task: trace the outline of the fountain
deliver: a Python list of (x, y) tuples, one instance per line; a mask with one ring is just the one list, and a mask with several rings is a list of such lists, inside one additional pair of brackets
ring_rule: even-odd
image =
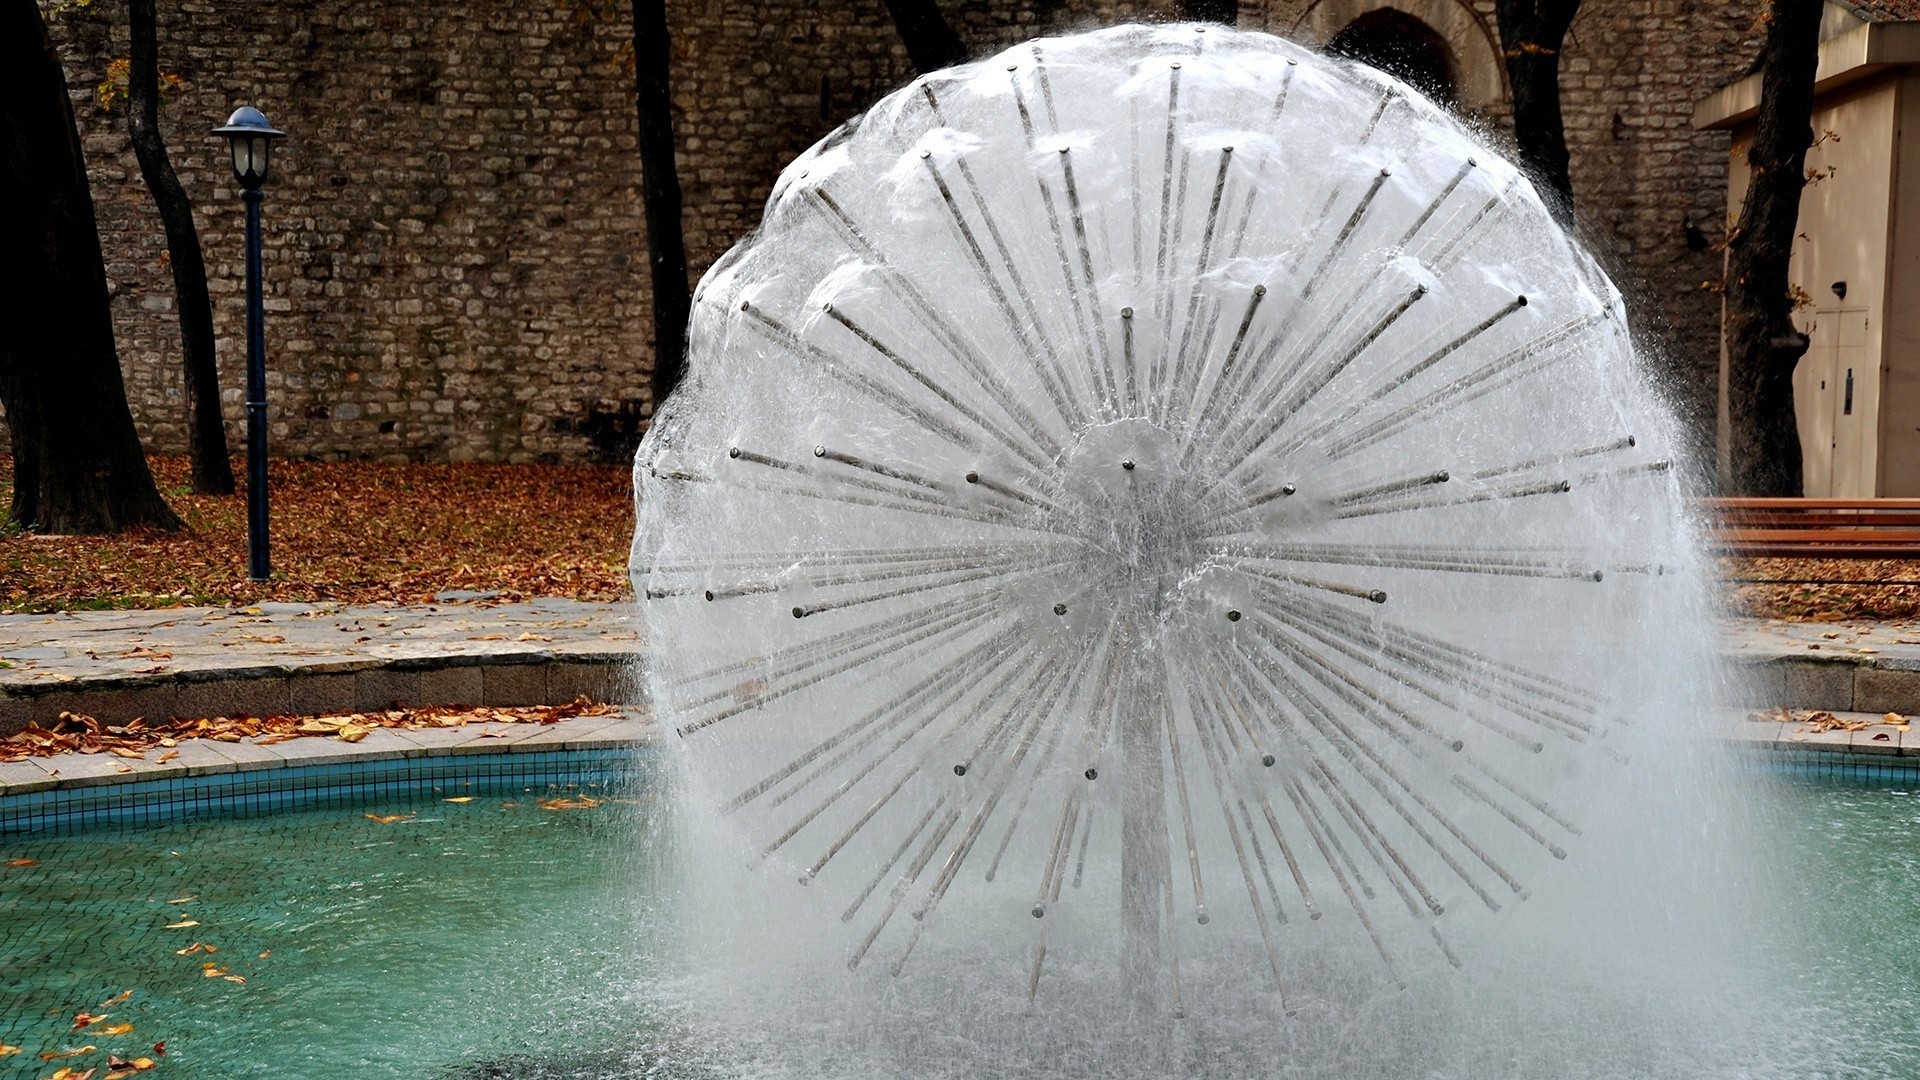
[(1509, 964), (1498, 927), (1537, 890), (1606, 889), (1568, 869), (1620, 808), (1623, 768), (1695, 675), (1697, 611), (1667, 415), (1640, 378), (1620, 296), (1591, 257), (1557, 227), (1524, 177), (1453, 118), (1392, 78), (1261, 34), (1176, 24), (1045, 39), (914, 81), (800, 156), (774, 185), (762, 229), (712, 267), (696, 294), (688, 376), (639, 449), (633, 577), (651, 635), (653, 700), (684, 764), (681, 795), (702, 860), (694, 919), (719, 923), (701, 963), (758, 972), (737, 980), (878, 1015), (903, 997), (961, 1027), (1055, 1019), (1149, 1032), (1178, 1016), (1285, 1041), (1334, 1015)]

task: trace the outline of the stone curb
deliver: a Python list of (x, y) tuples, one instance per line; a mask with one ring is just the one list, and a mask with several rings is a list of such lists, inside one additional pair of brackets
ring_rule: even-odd
[(62, 754), (0, 764), (0, 798), (48, 790), (90, 787), (174, 777), (257, 771), (296, 766), (437, 756), (565, 750), (624, 749), (652, 744), (658, 731), (650, 720), (630, 712), (620, 715), (579, 717), (548, 724), (473, 723), (462, 727), (413, 730), (380, 727), (355, 744), (328, 737), (305, 737), (264, 745), (249, 741), (230, 743), (197, 738), (183, 741), (169, 762), (156, 761), (167, 751), (154, 750), (138, 761), (109, 754)]
[(225, 715), (302, 715), (383, 710), (397, 705), (528, 706), (566, 704), (583, 695), (597, 701), (621, 703), (640, 701), (637, 673), (642, 652), (601, 650), (581, 651), (548, 648), (408, 656), (389, 659), (362, 658), (184, 668), (151, 675), (112, 674), (0, 689), (0, 735), (11, 734), (33, 723), (51, 727), (62, 711), (88, 715), (112, 725), (137, 718), (203, 717)]
[(1729, 659), (1744, 670), (1752, 706), (1874, 713), (1920, 714), (1920, 661), (1903, 656), (1822, 655), (1796, 652), (1791, 654), (1763, 656), (1737, 655)]

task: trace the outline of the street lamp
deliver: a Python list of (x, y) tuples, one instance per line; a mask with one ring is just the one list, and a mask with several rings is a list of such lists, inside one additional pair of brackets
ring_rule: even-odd
[(266, 409), (263, 280), (260, 221), (261, 187), (267, 178), (272, 144), (285, 134), (273, 128), (261, 112), (247, 105), (234, 111), (224, 126), (213, 129), (213, 133), (228, 138), (234, 174), (243, 189), (242, 197), (246, 207), (246, 265), (248, 373), (247, 386), (249, 533), (249, 578), (256, 583), (270, 580), (266, 446)]

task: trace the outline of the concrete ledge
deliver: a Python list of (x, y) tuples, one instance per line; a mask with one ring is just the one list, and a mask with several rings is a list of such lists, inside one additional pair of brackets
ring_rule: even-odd
[(565, 704), (583, 695), (597, 701), (630, 704), (628, 669), (639, 657), (638, 652), (513, 652), (496, 656), (459, 654), (442, 657), (412, 656), (390, 662), (364, 661), (310, 665), (252, 665), (190, 669), (134, 680), (110, 677), (0, 688), (0, 735), (10, 734), (32, 723), (51, 727), (62, 711), (92, 716), (108, 724), (124, 724), (136, 718), (292, 715), (384, 710), (396, 706), (459, 705), (535, 706)]

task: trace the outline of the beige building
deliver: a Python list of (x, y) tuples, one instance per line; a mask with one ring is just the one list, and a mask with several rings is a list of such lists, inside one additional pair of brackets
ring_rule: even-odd
[[(1920, 20), (1920, 4), (1906, 3), (1829, 3), (1822, 31), (1813, 122), (1816, 140), (1807, 157), (1809, 183), (1802, 198), (1799, 231), (1791, 266), (1791, 282), (1804, 295), (1798, 320), (1812, 341), (1795, 374), (1795, 403), (1803, 450), (1805, 494), (1818, 497), (1920, 496)], [(1751, 142), (1760, 95), (1760, 76), (1754, 73), (1706, 98), (1695, 111), (1696, 128), (1729, 130), (1733, 138), (1728, 187), (1728, 223), (1738, 216), (1750, 176), (1743, 149)], [(1726, 468), (1726, 358), (1721, 356), (1719, 444), (1723, 475)]]

